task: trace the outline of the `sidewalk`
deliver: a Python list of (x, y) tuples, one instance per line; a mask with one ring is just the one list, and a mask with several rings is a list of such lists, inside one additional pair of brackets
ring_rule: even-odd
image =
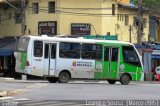
[(0, 97), (2, 97), (7, 96), (7, 92), (2, 90), (0, 90)]
[(160, 81), (131, 81), (131, 83), (144, 84), (160, 84)]
[(14, 81), (14, 78), (4, 77), (0, 77), (0, 81)]

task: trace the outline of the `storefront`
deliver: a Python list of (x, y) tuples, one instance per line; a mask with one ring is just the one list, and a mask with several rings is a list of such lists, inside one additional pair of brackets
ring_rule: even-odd
[(0, 76), (7, 77), (14, 77), (15, 75), (14, 76), (15, 72), (15, 65), (14, 50), (16, 49), (16, 45), (17, 39), (16, 37), (7, 37), (0, 39)]
[(152, 53), (152, 67), (155, 67), (160, 66), (160, 50), (158, 49), (154, 49)]

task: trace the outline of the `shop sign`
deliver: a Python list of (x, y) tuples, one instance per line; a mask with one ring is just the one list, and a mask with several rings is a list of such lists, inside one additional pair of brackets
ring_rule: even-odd
[(152, 54), (155, 55), (160, 55), (160, 50), (153, 50)]
[(74, 35), (90, 35), (91, 31), (91, 24), (83, 23), (72, 23), (71, 26), (71, 34)]
[(152, 59), (160, 59), (160, 55), (152, 55)]
[(116, 35), (107, 36), (105, 35), (97, 35), (99, 36), (91, 35), (84, 35), (83, 38), (88, 39), (92, 39), (105, 40), (118, 40), (118, 36)]
[(57, 22), (55, 21), (40, 21), (42, 22), (38, 22), (38, 34), (43, 35), (41, 34), (52, 35), (56, 35), (57, 33)]

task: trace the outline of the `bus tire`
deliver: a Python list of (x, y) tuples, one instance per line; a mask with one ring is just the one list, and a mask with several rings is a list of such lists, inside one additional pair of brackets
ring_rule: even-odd
[(123, 74), (120, 79), (120, 83), (123, 85), (128, 85), (129, 84), (131, 79), (129, 75), (127, 74)]
[(59, 74), (58, 81), (60, 83), (66, 83), (70, 80), (70, 76), (69, 72), (65, 71), (63, 71)]
[(111, 84), (115, 84), (116, 82), (116, 80), (108, 80), (108, 83)]
[(56, 78), (47, 78), (47, 80), (51, 83), (55, 83), (59, 80)]

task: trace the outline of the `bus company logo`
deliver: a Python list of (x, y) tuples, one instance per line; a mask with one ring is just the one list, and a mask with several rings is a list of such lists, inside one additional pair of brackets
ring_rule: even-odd
[(75, 62), (74, 60), (72, 63), (72, 66), (76, 66), (77, 64), (76, 60)]

